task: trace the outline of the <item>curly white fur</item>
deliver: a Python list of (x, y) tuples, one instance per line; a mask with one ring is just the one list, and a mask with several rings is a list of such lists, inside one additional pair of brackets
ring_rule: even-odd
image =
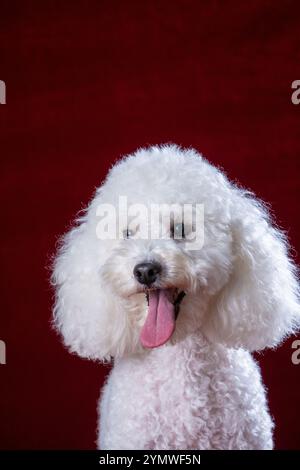
[[(266, 209), (254, 196), (231, 183), (222, 172), (210, 164), (192, 149), (184, 150), (174, 145), (142, 149), (118, 162), (113, 168), (75, 227), (65, 237), (55, 262), (53, 278), (57, 293), (54, 314), (55, 323), (70, 350), (90, 359), (107, 360), (114, 358), (114, 367), (105, 386), (100, 403), (99, 448), (111, 449), (272, 449), (272, 421), (269, 414), (259, 370), (250, 353), (268, 347), (274, 347), (299, 326), (300, 318), (298, 285), (294, 266), (288, 255), (286, 238), (272, 225)], [(96, 234), (98, 204), (109, 203), (117, 206), (119, 195), (127, 196), (129, 203), (142, 203), (148, 206), (152, 203), (204, 203), (204, 245), (201, 250), (189, 251), (182, 242), (170, 239), (158, 240), (99, 240)], [(166, 345), (147, 351), (140, 344), (139, 335), (148, 312), (144, 294), (139, 292), (133, 273), (134, 265), (146, 260), (157, 260), (164, 268), (161, 283), (183, 289), (187, 293), (182, 302), (175, 332)]]

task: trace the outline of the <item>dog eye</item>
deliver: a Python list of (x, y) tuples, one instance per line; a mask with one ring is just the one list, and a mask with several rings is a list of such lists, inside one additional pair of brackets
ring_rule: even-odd
[(133, 230), (131, 230), (127, 228), (123, 230), (123, 238), (126, 239), (131, 238), (134, 234)]
[(184, 225), (183, 223), (176, 223), (178, 224), (174, 224), (173, 230), (173, 234), (172, 234), (174, 239), (180, 239), (185, 238), (185, 234)]

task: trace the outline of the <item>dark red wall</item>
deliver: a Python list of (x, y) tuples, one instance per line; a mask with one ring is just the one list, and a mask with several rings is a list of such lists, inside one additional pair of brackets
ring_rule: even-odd
[[(300, 78), (300, 38), (298, 1), (126, 1), (38, 1), (14, 2), (1, 0), (0, 9), (0, 78), (7, 84), (7, 104), (0, 106), (1, 209), (1, 297), (0, 338), (7, 343), (7, 365), (0, 367), (0, 448), (94, 448), (96, 421), (96, 401), (106, 373), (105, 368), (70, 355), (65, 351), (49, 325), (52, 296), (46, 268), (58, 237), (67, 227), (78, 210), (86, 204), (113, 161), (118, 157), (143, 145), (171, 141), (198, 149), (214, 163), (223, 167), (229, 175), (271, 203), (280, 225), (287, 231), (294, 248), (300, 250), (299, 183), (300, 155), (300, 107), (291, 103), (291, 82)], [(300, 404), (299, 399), (300, 367), (291, 363), (291, 338), (277, 352), (266, 352), (260, 358), (265, 383), (269, 389), (270, 405), (277, 424), (276, 443), (278, 448), (300, 448)]]

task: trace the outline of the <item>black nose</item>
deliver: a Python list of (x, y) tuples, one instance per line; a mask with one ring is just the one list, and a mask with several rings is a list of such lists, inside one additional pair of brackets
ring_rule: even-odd
[(136, 265), (133, 271), (135, 277), (139, 283), (149, 286), (155, 282), (159, 273), (161, 272), (161, 265), (155, 262), (145, 262)]

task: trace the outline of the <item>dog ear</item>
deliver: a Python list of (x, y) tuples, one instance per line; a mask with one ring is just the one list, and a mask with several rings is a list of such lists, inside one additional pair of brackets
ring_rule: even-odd
[(271, 225), (268, 214), (264, 207), (247, 193), (237, 189), (233, 189), (232, 224), (234, 263), (232, 274), (228, 282), (220, 292), (213, 300), (204, 325), (205, 332), (210, 340), (220, 342), (230, 347), (241, 347), (251, 350), (258, 350), (268, 347), (274, 347), (288, 335), (296, 331), (300, 324), (299, 293), (295, 267), (288, 255), (287, 244), (284, 234)]
[(53, 322), (55, 327), (61, 334), (65, 344), (70, 351), (91, 359), (110, 360), (112, 355), (116, 354), (121, 343), (120, 338), (123, 333), (122, 315), (117, 312), (113, 297), (102, 285), (99, 273), (102, 261), (102, 255), (96, 235), (94, 225), (92, 228), (88, 212), (71, 231), (63, 238), (55, 260), (53, 268), (52, 283), (55, 288), (55, 303), (53, 311)]

